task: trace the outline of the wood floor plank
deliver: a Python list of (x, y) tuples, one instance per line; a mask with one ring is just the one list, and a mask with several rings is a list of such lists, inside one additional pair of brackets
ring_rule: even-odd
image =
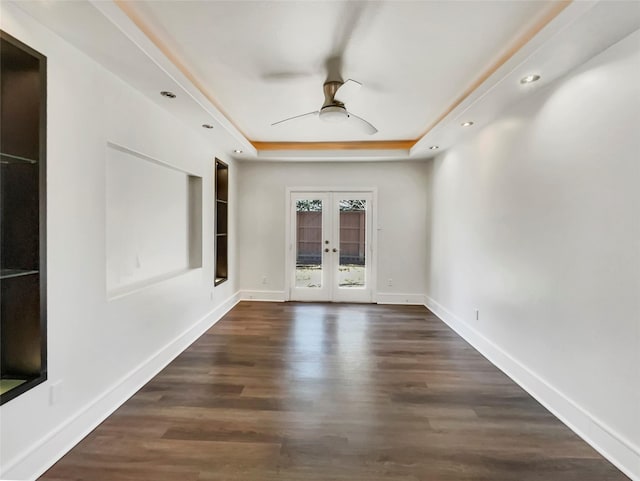
[(627, 478), (432, 314), (423, 307), (306, 303), (274, 303), (242, 302), (231, 311), (41, 477), (44, 481), (171, 481), (565, 481), (621, 481)]

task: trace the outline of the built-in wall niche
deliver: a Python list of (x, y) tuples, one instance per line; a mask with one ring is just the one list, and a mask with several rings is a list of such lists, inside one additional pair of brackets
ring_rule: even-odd
[(110, 142), (107, 149), (106, 170), (106, 279), (108, 298), (115, 298), (182, 274), (190, 270), (202, 267), (202, 178), (166, 162)]
[(229, 172), (228, 165), (216, 158), (215, 163), (214, 187), (215, 193), (215, 277), (214, 285), (218, 285), (228, 279), (228, 248), (229, 244), (228, 233), (228, 204), (229, 200), (228, 189), (228, 180)]
[(4, 32), (0, 31), (0, 262), (0, 404), (7, 402), (47, 379), (46, 332), (46, 115), (46, 58), (42, 55)]

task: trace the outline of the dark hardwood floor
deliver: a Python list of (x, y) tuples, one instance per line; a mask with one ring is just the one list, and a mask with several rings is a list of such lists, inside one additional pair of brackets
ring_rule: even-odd
[(39, 479), (51, 481), (213, 481), (330, 481), (337, 480), (370, 481), (390, 480), (407, 481), (600, 481), (628, 479), (422, 306), (398, 306), (243, 302), (236, 307)]

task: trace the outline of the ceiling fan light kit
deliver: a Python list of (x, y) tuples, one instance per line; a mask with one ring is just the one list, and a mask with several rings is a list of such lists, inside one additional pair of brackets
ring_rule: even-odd
[(334, 105), (329, 105), (320, 109), (319, 115), (320, 119), (326, 122), (335, 123), (344, 122), (349, 116), (344, 106)]

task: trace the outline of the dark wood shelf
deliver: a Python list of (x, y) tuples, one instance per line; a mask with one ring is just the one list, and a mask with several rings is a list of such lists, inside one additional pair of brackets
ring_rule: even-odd
[(40, 384), (46, 380), (46, 374), (39, 375), (41, 376), (28, 378), (10, 377), (1, 379), (0, 384), (4, 381), (23, 381), (7, 390), (2, 389), (2, 393), (0, 394), (3, 404), (8, 401), (15, 398), (24, 392)]

